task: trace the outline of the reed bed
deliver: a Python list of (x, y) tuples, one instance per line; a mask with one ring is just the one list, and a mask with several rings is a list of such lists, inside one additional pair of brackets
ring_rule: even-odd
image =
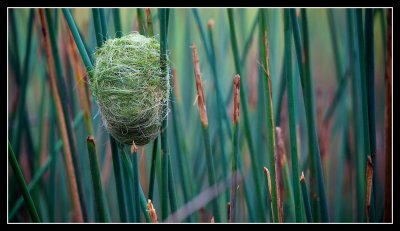
[[(109, 223), (284, 223), (341, 222), (370, 223), (392, 222), (392, 45), (392, 11), (388, 8), (350, 9), (241, 8), (215, 9), (133, 8), (40, 9), (8, 8), (8, 223), (44, 222)], [(136, 44), (132, 41), (151, 42), (152, 47)], [(124, 40), (118, 49), (109, 45)], [(125, 81), (136, 81), (133, 87)]]

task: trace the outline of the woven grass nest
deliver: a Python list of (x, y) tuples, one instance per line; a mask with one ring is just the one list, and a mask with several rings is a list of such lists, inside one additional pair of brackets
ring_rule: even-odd
[[(162, 73), (160, 61), (160, 42), (156, 39), (143, 36), (136, 32), (118, 38), (109, 39), (99, 48), (95, 51), (95, 66), (90, 84), (91, 89), (98, 102), (104, 125), (112, 136), (119, 142), (123, 144), (133, 144), (141, 146), (148, 143), (157, 137), (160, 132), (162, 122), (167, 114), (167, 108), (170, 87), (169, 76)], [(167, 70), (169, 70), (169, 65), (167, 60)]]

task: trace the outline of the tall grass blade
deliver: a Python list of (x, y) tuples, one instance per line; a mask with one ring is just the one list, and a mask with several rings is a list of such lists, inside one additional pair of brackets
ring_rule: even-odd
[(311, 210), (311, 206), (309, 200), (309, 196), (307, 190), (305, 179), (303, 171), (300, 180), (301, 187), (302, 191), (303, 201), (306, 213), (307, 222), (313, 222), (313, 219)]
[(87, 147), (89, 156), (91, 173), (92, 175), (93, 191), (95, 196), (96, 206), (96, 210), (98, 213), (99, 221), (102, 222), (109, 222), (110, 220), (107, 207), (106, 204), (106, 199), (103, 190), (103, 188), (100, 175), (99, 168), (96, 151), (95, 142), (94, 138), (92, 136), (88, 136), (87, 139)]
[[(206, 105), (205, 98), (202, 85), (202, 81), (200, 71), (199, 60), (196, 43), (192, 45), (193, 56), (194, 70), (196, 82), (197, 96), (197, 103), (201, 122), (204, 141), (204, 145), (208, 172), (207, 171), (208, 176), (209, 186), (213, 186), (216, 182), (215, 177), (214, 162), (213, 155), (211, 152), (210, 140), (208, 122), (208, 118), (206, 109)], [(215, 222), (220, 222), (221, 220), (219, 212), (218, 203), (217, 199), (213, 199), (213, 215), (215, 219)]]
[(22, 190), (22, 192), (25, 202), (27, 205), (32, 221), (36, 223), (40, 223), (41, 222), (35, 206), (25, 181), (24, 178), (23, 174), (20, 168), (17, 160), (13, 150), (9, 141), (8, 142), (8, 157), (11, 166), (17, 179), (17, 181)]
[(370, 151), (366, 154), (371, 156), (372, 160), (373, 170), (373, 176), (371, 206), (371, 210), (370, 212), (372, 221), (375, 222), (377, 214), (376, 207), (376, 197), (377, 189), (376, 185), (377, 183), (377, 179), (376, 172), (377, 174), (376, 153), (376, 136), (375, 113), (375, 96), (374, 65), (374, 9), (369, 8), (366, 9), (365, 22), (365, 33), (366, 43), (365, 42), (366, 53), (365, 54), (367, 71), (366, 72), (367, 97), (368, 103), (368, 121), (370, 140)]
[(298, 65), (300, 74), (301, 83), (303, 91), (303, 98), (305, 107), (307, 124), (311, 166), (311, 178), (316, 178), (316, 193), (312, 190), (311, 194), (315, 193), (318, 197), (313, 197), (315, 202), (318, 206), (319, 216), (322, 222), (329, 222), (329, 216), (327, 207), (327, 203), (325, 191), (323, 174), (316, 126), (315, 119), (313, 93), (309, 56), (308, 25), (305, 9), (301, 9), (303, 36), (304, 40), (302, 44), (299, 25), (295, 10), (296, 9), (290, 9), (290, 14), (293, 30)]
[(384, 222), (391, 222), (392, 218), (392, 211), (391, 207), (392, 195), (392, 184), (391, 186), (392, 178), (392, 132), (391, 134), (392, 126), (392, 107), (391, 109), (392, 101), (392, 9), (387, 9), (387, 24), (386, 53), (386, 57), (385, 80), (385, 101), (386, 105), (385, 110), (385, 190), (384, 213)]
[[(244, 84), (240, 84), (240, 100), (241, 100), (244, 123), (245, 134), (248, 146), (251, 159), (253, 175), (254, 179), (257, 203), (264, 204), (261, 190), (259, 182), (263, 182), (260, 179), (260, 174), (258, 171), (258, 162), (256, 158), (251, 130), (250, 121), (247, 104), (247, 99), (243, 85)], [(235, 28), (234, 21), (233, 9), (227, 8), (230, 31), (231, 42), (235, 65), (236, 73), (243, 78), (242, 70), (240, 64), (240, 59), (237, 41), (236, 36), (236, 32)], [(264, 214), (265, 216), (264, 208), (261, 206), (257, 206), (258, 210), (258, 215), (261, 220), (265, 220)]]
[[(51, 88), (53, 93), (56, 105), (57, 111), (58, 124), (60, 128), (61, 132), (61, 136), (63, 137), (65, 156), (64, 154), (65, 161), (65, 165), (66, 173), (68, 177), (69, 191), (71, 199), (71, 206), (73, 213), (72, 220), (78, 222), (83, 222), (83, 218), (81, 206), (80, 197), (78, 190), (77, 179), (73, 162), (71, 147), (70, 138), (67, 131), (67, 124), (65, 112), (62, 106), (62, 102), (56, 80), (56, 71), (54, 66), (55, 60), (51, 48), (56, 49), (52, 45), (49, 37), (49, 33), (47, 27), (47, 23), (44, 14), (44, 9), (39, 9), (40, 20), (42, 28), (43, 36), (45, 40), (47, 57), (48, 63), (49, 75)], [(48, 28), (51, 30), (53, 29), (51, 23)], [(53, 40), (52, 44), (55, 43), (53, 35)], [(49, 16), (48, 12), (46, 16)]]
[(231, 194), (231, 198), (229, 203), (228, 214), (228, 222), (236, 222), (236, 215), (235, 211), (236, 205), (236, 192), (238, 185), (238, 176), (237, 178), (238, 169), (237, 165), (239, 157), (239, 129), (238, 122), (239, 124), (240, 101), (240, 76), (236, 75), (234, 79), (234, 103), (233, 126), (234, 133), (233, 140), (233, 145), (232, 168), (232, 173)]

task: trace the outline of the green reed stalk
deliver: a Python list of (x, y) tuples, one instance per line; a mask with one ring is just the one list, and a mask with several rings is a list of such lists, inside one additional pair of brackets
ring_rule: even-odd
[(171, 162), (170, 155), (168, 158), (168, 187), (169, 199), (170, 203), (171, 213), (174, 213), (177, 209), (177, 202), (175, 188), (175, 179), (173, 175)]
[[(27, 189), (29, 193), (35, 189), (39, 182), (41, 178), (46, 172), (48, 169), (50, 165), (50, 163), (54, 162), (54, 159), (51, 157), (49, 157), (43, 165), (38, 169), (27, 187)], [(11, 221), (15, 216), (23, 204), (24, 202), (24, 197), (22, 196), (20, 196), (16, 201), (15, 205), (14, 205), (10, 211), (8, 216), (8, 220)]]
[(148, 198), (152, 201), (154, 201), (153, 197), (154, 193), (154, 186), (156, 167), (157, 160), (158, 146), (158, 138), (159, 140), (158, 136), (153, 142), (153, 147), (152, 152), (151, 163), (150, 176), (149, 185)]
[[(28, 186), (28, 191), (30, 192), (34, 190), (40, 181), (42, 176), (47, 172), (48, 168), (55, 164), (57, 157), (58, 156), (54, 154), (57, 154), (62, 147), (63, 143), (62, 139), (60, 139), (56, 142), (51, 142), (53, 143), (55, 147), (51, 150), (51, 154), (43, 165), (37, 169), (35, 174), (31, 180)], [(16, 201), (15, 205), (14, 205), (10, 211), (8, 216), (11, 221), (15, 216), (21, 207), (24, 201), (23, 196), (20, 196)], [(82, 113), (76, 116), (73, 122), (73, 128), (75, 129), (82, 119)], [(56, 174), (51, 174), (49, 175), (53, 176)], [(49, 187), (52, 188), (54, 187)]]
[[(188, 164), (186, 160), (184, 164), (183, 155), (187, 153), (185, 152), (181, 152), (181, 146), (182, 148), (181, 139), (181, 132), (179, 128), (178, 130), (178, 121), (182, 121), (178, 119), (178, 112), (176, 107), (177, 105), (177, 101), (175, 95), (175, 84), (174, 86), (175, 81), (170, 81), (171, 85), (170, 98), (171, 102), (170, 107), (171, 105), (172, 122), (174, 137), (174, 141), (176, 149), (176, 157), (177, 157), (179, 177), (182, 189), (184, 204), (188, 203), (190, 199), (189, 190), (187, 186), (187, 175), (184, 170), (184, 165)], [(192, 220), (190, 215), (189, 217), (188, 215), (188, 223)], [(174, 211), (176, 210), (172, 209), (170, 210)]]
[(101, 25), (102, 41), (103, 42), (108, 39), (108, 31), (107, 22), (105, 14), (105, 10), (104, 8), (100, 8), (98, 9), (99, 11)]
[(65, 96), (65, 86), (63, 83), (61, 65), (58, 55), (58, 50), (55, 39), (55, 34), (49, 9), (46, 9), (46, 21), (44, 14), (45, 14), (43, 9), (39, 9), (40, 20), (43, 36), (45, 40), (45, 45), (48, 63), (49, 77), (51, 87), (57, 108), (57, 113), (58, 123), (64, 143), (65, 153), (65, 169), (68, 177), (69, 191), (71, 198), (71, 205), (74, 215), (74, 220), (80, 222), (86, 220), (86, 210), (83, 210), (81, 206), (83, 198), (81, 198), (83, 193), (82, 188), (78, 181), (80, 182), (80, 175), (78, 166), (76, 165), (75, 147), (71, 142), (73, 142), (72, 138), (73, 138), (68, 115), (67, 107), (68, 103)]
[[(250, 128), (251, 128), (249, 118), (247, 103), (247, 99), (245, 94), (245, 90), (242, 83), (240, 86), (240, 98), (242, 107), (244, 122), (245, 133), (247, 140), (251, 160), (253, 175), (254, 178), (257, 203), (264, 204), (261, 190), (259, 182), (260, 182), (260, 175), (259, 171), (258, 162), (256, 159), (256, 155), (254, 149), (252, 134)], [(234, 21), (233, 9), (227, 9), (230, 29), (231, 42), (233, 53), (236, 72), (243, 78), (240, 64), (239, 55), (238, 44), (237, 44), (235, 28)], [(264, 206), (257, 206), (258, 210), (258, 213), (260, 220), (264, 221), (265, 217)]]
[(152, 37), (154, 36), (153, 27), (151, 12), (150, 8), (146, 8), (145, 11), (146, 11), (147, 27), (148, 33), (148, 37)]
[[(213, 29), (214, 25), (214, 21), (209, 20), (208, 27), (209, 42), (211, 49), (210, 51), (213, 65), (212, 66), (214, 81), (215, 86), (217, 95), (217, 117), (219, 126), (218, 128), (218, 132), (220, 139), (220, 153), (224, 178), (228, 177), (228, 173), (226, 156), (225, 145), (223, 141), (222, 141), (225, 136), (224, 137), (223, 127), (222, 125), (224, 120), (228, 119), (227, 117), (225, 108), (224, 103), (222, 97), (222, 93), (218, 77), (217, 76), (217, 67), (215, 50), (214, 43)], [(226, 190), (226, 199), (227, 201), (229, 197), (228, 190)], [(224, 119), (223, 115), (226, 115)]]
[[(213, 155), (211, 151), (210, 138), (209, 133), (208, 118), (206, 110), (206, 105), (204, 93), (202, 85), (202, 80), (200, 72), (199, 59), (196, 44), (193, 44), (192, 48), (193, 52), (194, 74), (195, 72), (196, 85), (198, 100), (197, 100), (200, 117), (202, 128), (204, 142), (205, 148), (206, 161), (208, 172), (208, 179), (210, 188), (216, 184), (215, 178), (215, 173)], [(219, 212), (218, 201), (216, 197), (212, 202), (213, 206), (213, 215), (216, 222), (221, 222), (221, 218)]]
[[(62, 9), (65, 18), (73, 36), (76, 44), (81, 55), (82, 59), (89, 74), (90, 77), (91, 73), (91, 72), (93, 68), (93, 65), (91, 60), (85, 47), (84, 41), (82, 39), (75, 22), (73, 18), (69, 9), (65, 8)], [(102, 40), (97, 40), (99, 45), (99, 41), (101, 41)]]
[(296, 222), (301, 222), (301, 204), (299, 179), (298, 161), (298, 157), (296, 121), (296, 103), (294, 93), (294, 77), (292, 74), (292, 61), (291, 34), (292, 30), (289, 15), (289, 9), (285, 9), (284, 15), (285, 43), (285, 59), (286, 71), (287, 94), (288, 112), (289, 120), (290, 142), (291, 155), (292, 167), (292, 184), (294, 193), (295, 209)]
[(30, 215), (33, 222), (37, 223), (41, 222), (35, 206), (30, 194), (27, 186), (22, 172), (20, 168), (17, 160), (11, 145), (9, 141), (8, 142), (8, 157), (11, 166), (17, 179), (17, 181), (22, 190), (22, 193)]
[(120, 156), (118, 152), (118, 149), (116, 140), (110, 135), (109, 134), (109, 139), (110, 141), (112, 154), (113, 164), (114, 173), (116, 185), (119, 212), (119, 217), (120, 215), (121, 222), (125, 222), (129, 221), (127, 219), (126, 200), (124, 193), (124, 188), (121, 163)]
[[(127, 216), (128, 222), (138, 222), (137, 220), (137, 216), (136, 209), (137, 205), (135, 201), (135, 196), (133, 191), (134, 187), (134, 176), (131, 180), (128, 176), (129, 174), (133, 174), (134, 173), (130, 173), (130, 170), (128, 166), (124, 164), (122, 174), (123, 172), (123, 177), (125, 189), (125, 193), (127, 205)], [(120, 153), (124, 153), (122, 154), (125, 155), (125, 151), (121, 144), (119, 145), (120, 149)]]
[(92, 10), (93, 18), (95, 29), (96, 39), (97, 43), (97, 47), (101, 47), (103, 42), (102, 33), (101, 22), (99, 10), (98, 8), (93, 8)]
[(87, 208), (86, 209), (85, 196), (81, 176), (80, 164), (77, 152), (77, 145), (75, 137), (75, 133), (72, 128), (71, 111), (72, 107), (70, 99), (68, 95), (65, 79), (63, 76), (63, 69), (62, 67), (56, 38), (58, 33), (54, 30), (54, 26), (50, 12), (50, 9), (46, 9), (45, 12), (48, 25), (51, 48), (53, 55), (54, 62), (55, 66), (57, 85), (60, 94), (60, 98), (63, 103), (61, 105), (64, 113), (67, 131), (69, 142), (70, 140), (72, 158), (73, 164), (73, 168), (75, 172), (76, 180), (78, 188), (79, 199), (80, 201), (82, 213), (84, 221), (88, 221)]
[(300, 179), (300, 183), (302, 191), (303, 201), (305, 209), (307, 221), (308, 223), (313, 222), (312, 212), (311, 211), (311, 207), (309, 199), (309, 196), (307, 190), (306, 182), (305, 181), (304, 174), (303, 171)]
[[(228, 135), (230, 138), (232, 135), (232, 130), (230, 120), (226, 109), (225, 111), (223, 105), (223, 98), (221, 88), (218, 79), (218, 71), (215, 53), (215, 49), (213, 41), (213, 30), (212, 32), (213, 25), (208, 24), (209, 32), (209, 40), (207, 40), (205, 30), (200, 18), (199, 14), (198, 9), (192, 9), (195, 16), (196, 22), (199, 28), (202, 41), (205, 48), (207, 59), (211, 68), (213, 74), (212, 74), (215, 84), (216, 90), (217, 104), (220, 105), (218, 110), (218, 114), (222, 117), (227, 129)], [(222, 121), (220, 125), (222, 127)]]
[(240, 100), (240, 76), (236, 75), (234, 79), (234, 103), (233, 126), (233, 132), (234, 130), (233, 139), (233, 143), (232, 172), (231, 194), (230, 207), (229, 215), (230, 213), (230, 218), (227, 222), (236, 222), (236, 192), (238, 184), (238, 176), (237, 178), (238, 169), (237, 165), (239, 158), (239, 128), (238, 124), (239, 122)]
[(387, 27), (386, 31), (387, 35), (386, 40), (386, 58), (385, 63), (386, 67), (385, 70), (385, 104), (386, 102), (385, 111), (385, 188), (384, 215), (384, 222), (392, 222), (392, 158), (392, 106), (391, 108), (392, 101), (392, 9), (387, 9)]
[(377, 189), (376, 185), (377, 181), (376, 151), (376, 137), (375, 114), (375, 99), (374, 64), (374, 9), (368, 8), (365, 13), (365, 36), (366, 40), (365, 45), (366, 52), (365, 54), (367, 71), (366, 72), (366, 77), (364, 83), (367, 89), (368, 113), (368, 121), (370, 140), (370, 152), (366, 153), (372, 157), (373, 172), (372, 195), (370, 213), (372, 222), (376, 222), (377, 211), (376, 210), (376, 197)]
[(340, 78), (340, 80), (336, 91), (333, 98), (332, 102), (324, 114), (323, 118), (323, 122), (325, 123), (329, 123), (327, 122), (330, 121), (339, 103), (346, 91), (348, 79), (348, 71), (346, 71)]
[(313, 93), (309, 56), (308, 25), (305, 9), (301, 9), (303, 36), (304, 40), (302, 45), (301, 40), (300, 29), (295, 9), (290, 9), (290, 15), (292, 24), (297, 58), (302, 88), (303, 90), (303, 98), (305, 107), (307, 124), (311, 166), (311, 178), (317, 177), (317, 188), (316, 192), (312, 191), (311, 194), (316, 193), (317, 197), (312, 197), (318, 200), (314, 201), (319, 207), (321, 222), (329, 222), (329, 216), (327, 207), (327, 203), (324, 185), (324, 181), (319, 147), (315, 119)]
[(277, 185), (278, 183), (276, 179), (277, 173), (275, 164), (276, 160), (275, 130), (273, 114), (272, 95), (272, 90), (270, 70), (269, 59), (268, 43), (267, 36), (266, 24), (265, 17), (266, 19), (265, 10), (261, 10), (259, 16), (261, 21), (260, 28), (260, 33), (262, 34), (263, 38), (262, 54), (263, 58), (262, 60), (266, 76), (264, 79), (264, 83), (266, 110), (266, 114), (267, 146), (267, 152), (269, 156), (270, 167), (271, 181), (272, 198), (271, 198), (273, 206), (272, 206), (274, 217), (274, 222), (277, 222), (278, 214), (278, 189)]
[(136, 206), (140, 203), (140, 184), (139, 165), (138, 154), (136, 150), (131, 154), (132, 159), (133, 173), (134, 179), (133, 183), (134, 187), (134, 193), (133, 191), (134, 197), (135, 207), (136, 221), (139, 222), (141, 221), (140, 206)]
[[(16, 153), (17, 158), (19, 157), (20, 149), (21, 145), (20, 145), (23, 132), (26, 129), (22, 129), (30, 126), (24, 122), (26, 115), (26, 109), (25, 109), (28, 80), (30, 73), (31, 62), (30, 62), (33, 32), (33, 24), (35, 15), (34, 13), (34, 9), (31, 9), (29, 14), (28, 23), (27, 44), (24, 59), (22, 74), (23, 75), (19, 76), (20, 82), (18, 102), (17, 117), (18, 125), (15, 139), (14, 140), (14, 145)], [(12, 9), (11, 14), (13, 25), (11, 26), (15, 26), (15, 13)], [(30, 173), (33, 173), (33, 166), (30, 166)], [(18, 36), (16, 27), (14, 35)], [(18, 40), (15, 40), (14, 43), (18, 43)], [(16, 48), (15, 52), (18, 52), (18, 48)], [(17, 59), (18, 64), (17, 67), (19, 66), (19, 60)], [(18, 58), (19, 56), (17, 53), (16, 57)], [(15, 46), (18, 47), (18, 45)]]
[[(361, 83), (361, 99), (360, 97), (362, 108), (362, 124), (364, 134), (363, 135), (363, 144), (364, 148), (363, 159), (363, 164), (362, 164), (364, 172), (362, 173), (364, 180), (362, 181), (366, 182), (365, 174), (366, 170), (367, 162), (367, 157), (370, 152), (371, 154), (370, 147), (370, 137), (369, 133), (370, 133), (368, 122), (369, 121), (368, 106), (367, 90), (366, 81), (366, 73), (365, 50), (365, 40), (363, 27), (362, 20), (362, 9), (356, 9), (356, 24), (355, 29), (357, 37), (358, 38), (356, 42), (359, 60), (358, 65), (358, 70), (360, 74), (360, 78), (358, 79)], [(364, 210), (361, 217), (364, 222), (366, 217), (365, 209), (367, 209), (365, 203), (366, 195), (359, 195), (359, 197), (362, 197), (364, 202), (364, 207), (363, 205)]]
[(334, 59), (336, 70), (336, 78), (337, 82), (341, 81), (342, 78), (341, 77), (343, 69), (342, 70), (341, 60), (339, 52), (339, 48), (337, 40), (337, 35), (335, 23), (334, 13), (334, 9), (330, 8), (328, 10), (327, 8), (328, 23), (330, 32), (330, 36), (332, 45), (332, 50), (334, 55)]
[(348, 9), (346, 12), (347, 16), (347, 20), (349, 40), (348, 48), (349, 56), (349, 60), (351, 80), (351, 84), (352, 90), (351, 89), (352, 105), (352, 114), (353, 126), (354, 148), (356, 167), (355, 165), (356, 183), (356, 192), (357, 196), (356, 201), (356, 208), (357, 221), (363, 221), (363, 214), (365, 210), (363, 207), (364, 203), (363, 195), (365, 191), (365, 157), (363, 149), (363, 146), (361, 146), (362, 137), (364, 133), (362, 124), (363, 118), (361, 114), (361, 88), (360, 71), (358, 68), (359, 61), (358, 50), (358, 42), (355, 36), (355, 30), (354, 17), (355, 9)]
[(120, 9), (118, 8), (114, 8), (113, 10), (112, 8), (112, 13), (113, 17), (114, 27), (115, 33), (117, 38), (119, 38), (123, 35), (122, 31), (121, 22), (120, 13)]
[(256, 33), (257, 26), (259, 22), (259, 19), (256, 15), (254, 19), (254, 20), (251, 25), (252, 25), (250, 31), (250, 32), (247, 38), (243, 49), (243, 53), (241, 59), (241, 66), (245, 66), (247, 57), (250, 51), (250, 48), (252, 44), (254, 34)]
[[(162, 221), (166, 219), (168, 215), (168, 161), (169, 157), (168, 136), (167, 131), (168, 121), (166, 116), (162, 122), (161, 135), (161, 144), (162, 170), (161, 193), (162, 197), (161, 200), (161, 215)], [(162, 71), (167, 77), (168, 73), (166, 68), (167, 46), (167, 25), (166, 17), (167, 19), (166, 9), (162, 8), (159, 11), (160, 20), (159, 18), (160, 26), (160, 46), (161, 52), (160, 59)], [(166, 104), (165, 107), (169, 107)]]
[(98, 217), (100, 222), (109, 222), (110, 220), (106, 204), (106, 199), (104, 194), (100, 175), (97, 157), (94, 138), (92, 136), (88, 136), (87, 141), (87, 147), (89, 156), (90, 164), (91, 175), (92, 175), (93, 190), (95, 198), (96, 211), (98, 212)]
[(139, 33), (143, 35), (149, 34), (148, 33), (148, 31), (146, 27), (146, 23), (143, 10), (142, 8), (137, 8), (137, 15), (139, 27)]
[[(139, 189), (139, 199), (138, 203), (139, 203), (143, 213), (145, 217), (146, 222), (149, 223), (150, 221), (150, 217), (149, 212), (147, 209), (147, 202), (141, 186), (140, 183), (137, 185)], [(134, 172), (132, 164), (131, 166), (131, 162), (129, 159), (128, 154), (124, 151), (122, 151), (121, 156), (122, 162), (124, 166), (124, 167), (127, 171), (127, 178), (128, 176), (131, 181), (134, 181), (134, 176), (133, 172)]]
[[(281, 80), (279, 84), (279, 88), (277, 104), (277, 108), (275, 116), (275, 125), (277, 126), (281, 126), (281, 118), (283, 99), (287, 83), (286, 82), (286, 62), (285, 64), (286, 58), (284, 54), (283, 58), (281, 70), (281, 74), (280, 78)], [(284, 52), (286, 53), (285, 49)]]

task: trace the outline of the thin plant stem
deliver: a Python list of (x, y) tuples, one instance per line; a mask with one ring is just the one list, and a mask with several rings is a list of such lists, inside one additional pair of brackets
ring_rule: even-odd
[(266, 26), (265, 17), (265, 10), (261, 10), (259, 14), (261, 19), (260, 30), (263, 39), (262, 54), (263, 58), (262, 63), (263, 61), (264, 70), (266, 75), (264, 79), (264, 84), (266, 111), (267, 146), (267, 152), (269, 157), (270, 167), (272, 193), (271, 195), (273, 214), (275, 214), (274, 222), (278, 222), (278, 212), (279, 190), (279, 184), (277, 180), (276, 161), (276, 154), (275, 131), (274, 120), (273, 116), (272, 93), (271, 79), (269, 59), (269, 49)]
[(377, 186), (376, 188), (377, 181), (377, 177), (376, 150), (376, 136), (375, 113), (375, 97), (374, 64), (374, 9), (369, 8), (365, 10), (365, 37), (366, 41), (365, 46), (366, 52), (365, 54), (367, 71), (366, 72), (366, 80), (365, 82), (367, 90), (368, 112), (368, 121), (370, 140), (370, 151), (366, 154), (371, 156), (373, 169), (372, 195), (370, 213), (372, 222), (376, 222), (377, 211), (376, 210), (376, 202)]
[[(166, 219), (168, 215), (168, 197), (169, 199), (168, 190), (168, 161), (169, 157), (168, 136), (167, 132), (168, 120), (166, 115), (162, 123), (161, 134), (161, 150), (162, 164), (161, 168), (162, 170), (161, 193), (162, 196), (161, 201), (161, 214), (162, 220)], [(168, 74), (166, 66), (167, 52), (167, 22), (166, 17), (167, 19), (167, 13), (165, 8), (159, 9), (160, 25), (160, 60), (162, 72), (167, 78)], [(168, 107), (166, 104), (164, 107)]]
[(392, 184), (391, 186), (392, 178), (392, 132), (392, 93), (392, 48), (392, 10), (387, 8), (387, 26), (386, 33), (387, 31), (386, 46), (386, 57), (385, 80), (385, 118), (385, 190), (384, 213), (384, 222), (391, 222), (392, 218), (392, 209), (391, 203), (392, 199)]
[(303, 201), (306, 214), (307, 222), (313, 222), (312, 214), (311, 209), (310, 200), (309, 202), (309, 197), (305, 180), (304, 174), (303, 171), (300, 179), (300, 183), (302, 191)]
[[(65, 112), (63, 110), (59, 90), (57, 86), (56, 78), (56, 74), (53, 55), (51, 51), (51, 44), (44, 14), (44, 9), (39, 9), (39, 12), (43, 35), (45, 40), (48, 64), (50, 83), (53, 94), (55, 100), (57, 111), (58, 124), (60, 128), (64, 144), (64, 152), (66, 174), (67, 174), (69, 187), (68, 187), (71, 199), (71, 206), (73, 213), (73, 220), (77, 222), (83, 222), (83, 218), (79, 196), (76, 175), (74, 169), (72, 157), (71, 147), (69, 137), (67, 131)], [(50, 25), (49, 28), (53, 28)]]
[(159, 149), (158, 148), (158, 138), (159, 140), (158, 136), (153, 142), (152, 156), (151, 159), (150, 178), (149, 185), (148, 198), (153, 201), (154, 191), (155, 178), (157, 155)]
[[(206, 108), (205, 96), (204, 95), (200, 71), (199, 60), (196, 43), (192, 45), (193, 56), (194, 70), (196, 82), (197, 96), (197, 103), (199, 111), (202, 128), (205, 148), (206, 161), (208, 172), (208, 179), (210, 187), (216, 183), (215, 177), (215, 173), (213, 156), (211, 151), (209, 131), (208, 118)], [(219, 215), (218, 201), (216, 197), (213, 201), (213, 215), (216, 222), (221, 222), (220, 213)]]
[(147, 23), (148, 37), (152, 37), (154, 36), (153, 27), (151, 12), (150, 8), (146, 8), (145, 10), (146, 14)]
[(121, 22), (120, 14), (120, 10), (119, 8), (115, 8), (113, 9), (112, 10), (113, 19), (114, 25), (115, 35), (118, 39), (119, 38), (123, 35), (122, 31)]
[(236, 192), (238, 183), (238, 179), (237, 175), (238, 171), (238, 166), (237, 166), (239, 155), (239, 128), (238, 124), (239, 122), (240, 100), (240, 76), (236, 75), (234, 79), (234, 103), (233, 126), (233, 132), (234, 130), (233, 139), (233, 146), (232, 169), (232, 173), (231, 194), (231, 198), (229, 203), (228, 216), (228, 222), (236, 222), (236, 214), (235, 210), (236, 206)]
[(139, 33), (143, 35), (146, 35), (148, 32), (146, 27), (146, 23), (145, 21), (143, 9), (139, 8), (137, 8), (137, 16), (139, 24)]
[(102, 34), (101, 39), (102, 37), (102, 43), (104, 43), (104, 41), (108, 39), (108, 30), (106, 18), (105, 14), (105, 10), (104, 8), (100, 8), (98, 9), (99, 11), (101, 26), (101, 32)]
[(116, 140), (110, 135), (109, 138), (111, 146), (114, 173), (116, 185), (117, 195), (118, 202), (119, 214), (121, 221), (122, 222), (127, 222), (127, 220), (126, 201), (124, 193), (124, 187), (122, 173), (121, 163)]
[[(260, 174), (258, 171), (258, 162), (256, 159), (253, 142), (252, 134), (250, 128), (250, 121), (247, 104), (247, 99), (243, 85), (244, 84), (240, 84), (240, 98), (242, 106), (243, 117), (244, 121), (245, 137), (246, 135), (252, 165), (251, 170), (252, 168), (254, 178), (257, 203), (263, 204), (263, 199), (260, 184), (259, 185), (260, 179)], [(230, 28), (231, 42), (233, 52), (235, 67), (237, 74), (243, 78), (243, 75), (241, 69), (239, 57), (239, 53), (234, 22), (233, 9), (227, 9), (228, 13), (229, 25)], [(264, 214), (265, 214), (263, 206), (257, 206), (259, 218), (262, 220), (265, 220)]]
[(97, 8), (93, 8), (92, 11), (93, 18), (95, 29), (96, 39), (97, 43), (97, 47), (101, 47), (103, 42), (102, 36), (102, 32), (100, 16), (99, 9)]
[(106, 201), (101, 180), (98, 163), (94, 138), (92, 136), (88, 136), (87, 141), (87, 147), (89, 156), (90, 164), (91, 175), (92, 175), (93, 190), (95, 198), (96, 211), (98, 212), (98, 217), (100, 222), (108, 222), (111, 220), (110, 219), (106, 205)]
[(13, 150), (11, 146), (10, 142), (8, 142), (8, 157), (11, 166), (17, 179), (17, 181), (22, 190), (23, 197), (24, 199), (31, 217), (32, 221), (36, 223), (40, 223), (41, 221), (38, 214), (35, 206), (27, 186), (22, 172), (20, 168), (17, 160)]
[(297, 58), (302, 88), (303, 90), (303, 98), (305, 107), (307, 124), (311, 166), (311, 178), (317, 178), (316, 192), (312, 191), (311, 194), (316, 193), (317, 197), (312, 197), (314, 198), (320, 212), (320, 217), (322, 222), (329, 222), (329, 217), (327, 205), (322, 167), (315, 120), (312, 82), (311, 77), (308, 43), (308, 24), (305, 9), (301, 9), (303, 36), (304, 40), (302, 45), (301, 40), (300, 29), (295, 9), (290, 9), (290, 16), (292, 24)]
[(285, 22), (285, 60), (286, 70), (287, 98), (288, 108), (289, 124), (290, 144), (292, 167), (292, 184), (294, 193), (295, 209), (296, 222), (301, 222), (301, 201), (299, 180), (298, 159), (297, 134), (296, 125), (296, 102), (294, 94), (294, 77), (292, 73), (292, 52), (291, 39), (292, 31), (291, 24), (289, 16), (289, 9), (285, 9), (285, 14), (284, 18)]

